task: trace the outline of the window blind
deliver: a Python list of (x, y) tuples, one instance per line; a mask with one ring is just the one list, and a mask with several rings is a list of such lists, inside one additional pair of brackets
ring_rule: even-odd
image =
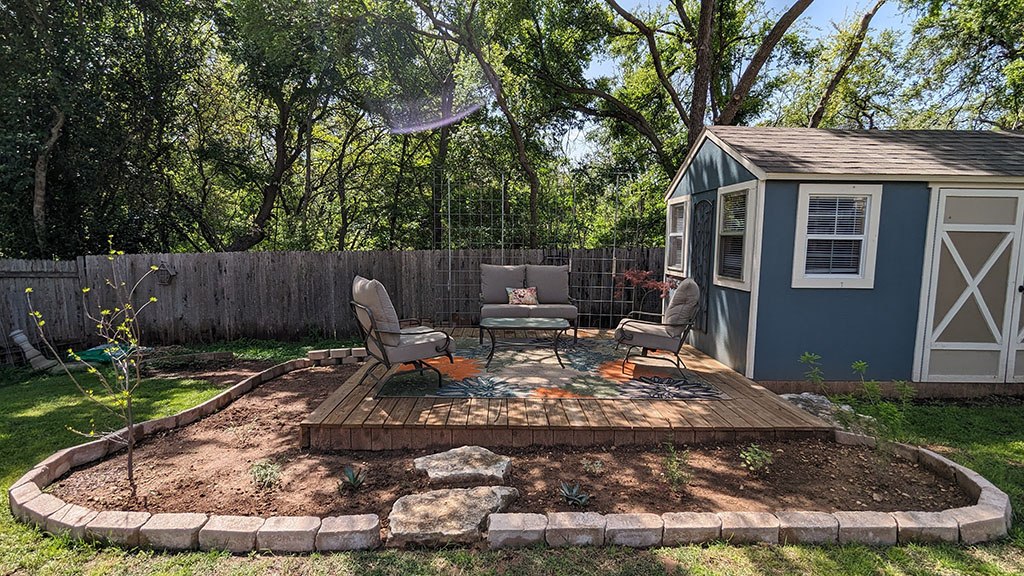
[(805, 274), (828, 275), (856, 275), (861, 273), (861, 268), (868, 197), (811, 196), (808, 205), (807, 238), (805, 265)]

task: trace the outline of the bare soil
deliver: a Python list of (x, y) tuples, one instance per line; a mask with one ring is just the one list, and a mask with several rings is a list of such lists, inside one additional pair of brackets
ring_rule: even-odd
[[(220, 412), (191, 425), (141, 442), (136, 450), (138, 499), (130, 500), (125, 477), (125, 456), (121, 454), (69, 474), (50, 489), (63, 500), (96, 508), (251, 515), (333, 515), (374, 512), (385, 518), (397, 497), (430, 489), (425, 478), (413, 469), (412, 459), (429, 451), (307, 453), (298, 449), (298, 423), (356, 370), (352, 366), (314, 368), (290, 373), (258, 387)], [(513, 458), (511, 484), (522, 494), (511, 510), (537, 512), (572, 510), (559, 497), (560, 481), (579, 485), (592, 499), (587, 509), (609, 513), (744, 510), (936, 510), (969, 505), (968, 497), (952, 482), (898, 458), (882, 458), (870, 449), (812, 440), (761, 443), (774, 457), (769, 473), (754, 476), (742, 467), (740, 453), (746, 445), (677, 446), (678, 462), (690, 478), (673, 486), (667, 473), (666, 448), (538, 448), (497, 450)], [(280, 465), (279, 483), (271, 489), (257, 487), (250, 472), (254, 462), (269, 461)], [(358, 491), (339, 490), (339, 481), (348, 466), (366, 471), (366, 484)], [(251, 367), (229, 366), (223, 370), (236, 373), (224, 381), (239, 380)]]

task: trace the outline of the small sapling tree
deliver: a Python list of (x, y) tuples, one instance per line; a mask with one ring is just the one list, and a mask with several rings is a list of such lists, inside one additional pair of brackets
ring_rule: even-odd
[(87, 318), (95, 324), (96, 333), (105, 346), (105, 354), (109, 360), (110, 370), (99, 369), (68, 348), (67, 356), (98, 380), (98, 387), (84, 380), (65, 360), (65, 355), (58, 353), (46, 335), (44, 315), (32, 305), (32, 288), (25, 289), (29, 313), (38, 330), (41, 340), (82, 395), (124, 425), (123, 431), (96, 432), (95, 420), (90, 420), (90, 428), (87, 432), (69, 425), (68, 430), (86, 437), (106, 436), (112, 441), (127, 446), (127, 478), (133, 500), (137, 497), (134, 472), (135, 420), (133, 401), (142, 381), (140, 365), (142, 351), (139, 315), (157, 298), (151, 297), (140, 305), (135, 304), (137, 288), (158, 268), (154, 266), (132, 284), (123, 279), (116, 261), (124, 252), (111, 250), (108, 256), (112, 274), (106, 279), (104, 288), (111, 293), (95, 307), (96, 313), (90, 312), (89, 299), (90, 287), (82, 288)]

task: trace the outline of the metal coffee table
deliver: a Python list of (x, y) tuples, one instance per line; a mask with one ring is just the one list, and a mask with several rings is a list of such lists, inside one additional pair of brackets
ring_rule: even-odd
[(491, 345), (485, 369), (489, 366), (493, 358), (497, 344), (506, 347), (538, 347), (539, 345), (535, 343), (501, 340), (495, 338), (495, 330), (548, 330), (553, 332), (552, 339), (552, 348), (561, 367), (565, 368), (559, 354), (558, 343), (562, 335), (570, 326), (566, 319), (555, 318), (503, 317), (483, 318), (480, 323), (480, 327), (486, 330), (489, 336)]

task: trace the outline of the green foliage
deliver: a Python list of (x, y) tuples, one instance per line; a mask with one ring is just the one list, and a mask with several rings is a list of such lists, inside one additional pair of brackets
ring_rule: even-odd
[(270, 490), (278, 486), (280, 479), (281, 470), (280, 465), (267, 459), (261, 459), (253, 463), (250, 468), (250, 472), (252, 476), (254, 484), (259, 488), (265, 490)]
[(663, 450), (662, 462), (663, 462), (665, 477), (669, 484), (670, 489), (674, 492), (678, 491), (683, 485), (689, 484), (693, 477), (691, 469), (688, 462), (689, 454), (688, 450), (678, 451), (671, 440), (666, 440), (662, 442)]
[(366, 480), (366, 471), (363, 469), (356, 469), (347, 465), (343, 472), (342, 480), (338, 483), (338, 490), (340, 494), (346, 491), (356, 491), (360, 489)]
[(559, 494), (565, 502), (571, 506), (584, 507), (589, 503), (591, 497), (587, 494), (583, 493), (578, 483), (572, 486), (570, 486), (563, 481), (560, 484)]
[(803, 375), (818, 389), (823, 390), (824, 374), (820, 362), (822, 356), (808, 352), (804, 352), (799, 359), (799, 362), (807, 366), (809, 368)]
[(740, 455), (744, 468), (754, 475), (766, 475), (770, 472), (773, 462), (773, 458), (772, 454), (768, 452), (755, 443), (751, 443), (748, 447), (741, 451)]
[(859, 413), (869, 416), (873, 419), (873, 423), (868, 425), (873, 429), (867, 431), (878, 439), (878, 445), (898, 440), (904, 436), (905, 414), (916, 394), (916, 388), (904, 381), (893, 381), (893, 395), (895, 402), (884, 398), (881, 385), (873, 379), (866, 379), (868, 364), (862, 361), (856, 361), (851, 366), (852, 370), (861, 380), (859, 394), (843, 396), (836, 400), (849, 404)]
[(604, 464), (602, 460), (598, 459), (593, 459), (583, 458), (581, 462), (582, 469), (588, 473), (596, 476), (602, 474), (604, 470)]

